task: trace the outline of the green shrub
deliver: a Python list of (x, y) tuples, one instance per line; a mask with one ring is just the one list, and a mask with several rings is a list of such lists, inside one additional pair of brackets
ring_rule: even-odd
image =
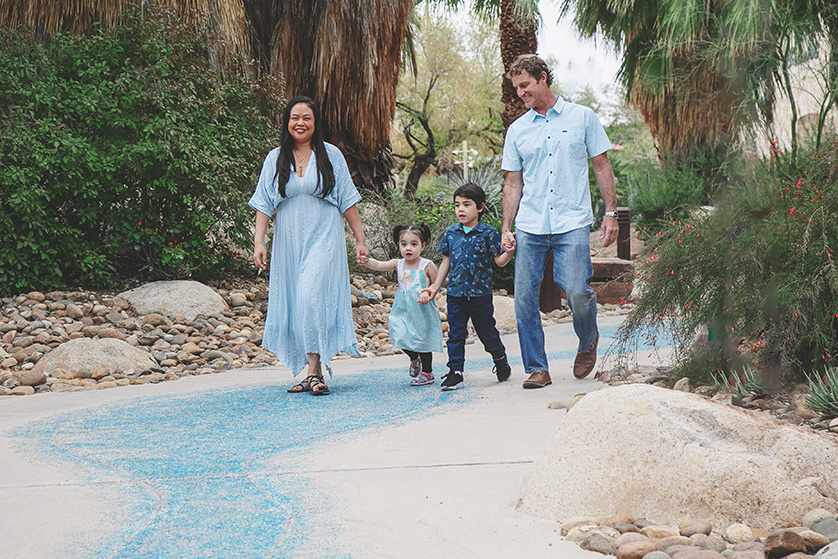
[[(838, 356), (838, 273), (834, 252), (838, 238), (838, 147), (810, 156), (800, 178), (792, 182), (780, 180), (763, 165), (728, 192), (712, 214), (689, 221), (671, 220), (653, 239), (652, 251), (639, 270), (638, 282), (644, 289), (619, 336), (625, 344), (648, 328), (664, 325), (673, 331), (681, 360), (707, 359), (707, 352), (715, 353), (718, 372), (726, 375), (750, 363), (771, 374), (765, 385), (772, 386), (776, 380), (801, 380), (805, 373), (836, 364)], [(710, 330), (709, 342), (698, 348), (691, 343), (697, 331), (706, 327)]]
[(838, 417), (838, 368), (834, 367), (830, 367), (823, 374), (823, 380), (816, 374), (807, 377), (809, 393), (806, 400), (807, 404), (814, 410), (823, 416), (829, 418)]
[(248, 77), (251, 70), (241, 63), (223, 79), (209, 64), (208, 40), (169, 17), (128, 14), (120, 27), (83, 36), (55, 35), (47, 43), (28, 31), (0, 30), (0, 191), (0, 237), (0, 295), (77, 284), (107, 285), (117, 277), (137, 274), (149, 278), (214, 275), (239, 266), (234, 247), (250, 247), (252, 214), (246, 205), (265, 153), (277, 143), (276, 117), (282, 108), (278, 84), (268, 78), (257, 81)]
[(635, 220), (639, 225), (657, 228), (659, 223), (667, 219), (685, 219), (694, 208), (706, 202), (706, 182), (693, 167), (679, 170), (660, 169), (655, 163), (647, 161), (637, 166), (636, 170), (628, 174), (631, 192), (629, 202)]

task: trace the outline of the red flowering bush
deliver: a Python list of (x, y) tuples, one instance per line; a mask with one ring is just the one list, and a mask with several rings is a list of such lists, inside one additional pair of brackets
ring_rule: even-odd
[[(718, 200), (714, 211), (688, 220), (673, 220), (652, 238), (653, 248), (636, 273), (643, 291), (619, 336), (624, 349), (651, 331), (673, 333), (682, 374), (693, 373), (708, 379), (708, 373), (738, 371), (747, 363), (771, 373), (767, 381), (803, 379), (805, 374), (838, 364), (838, 270), (835, 251), (838, 247), (838, 149), (834, 146), (810, 157), (794, 180), (782, 180), (769, 161)], [(695, 343), (697, 332), (707, 329), (707, 342)]]

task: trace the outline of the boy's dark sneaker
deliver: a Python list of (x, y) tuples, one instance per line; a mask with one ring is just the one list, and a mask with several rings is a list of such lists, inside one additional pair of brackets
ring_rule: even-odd
[(441, 385), (441, 390), (445, 391), (449, 391), (464, 388), (464, 381), (463, 377), (462, 372), (455, 371), (451, 371), (444, 376)]
[(511, 373), (511, 368), (508, 363), (507, 358), (503, 358), (495, 361), (495, 365), (492, 373), (496, 375), (499, 382), (503, 382), (509, 378)]

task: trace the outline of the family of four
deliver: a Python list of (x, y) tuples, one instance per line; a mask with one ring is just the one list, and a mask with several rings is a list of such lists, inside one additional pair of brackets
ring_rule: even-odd
[(421, 254), (431, 238), (427, 225), (399, 225), (392, 236), (402, 258), (382, 262), (370, 257), (357, 206), (360, 196), (351, 179), (345, 159), (337, 148), (323, 140), (317, 107), (307, 96), (291, 99), (284, 113), (280, 145), (266, 156), (255, 192), (248, 203), (257, 212), (253, 259), (259, 269), (268, 267), (264, 239), (271, 217), (275, 219), (264, 346), (296, 374), (305, 369), (305, 378), (288, 392), (329, 393), (322, 370), (338, 352), (359, 356), (352, 315), (343, 217), (355, 237), (356, 261), (374, 270), (395, 270), (400, 284), (390, 312), (390, 335), (393, 345), (409, 355), (411, 386), (434, 385), (431, 355), (442, 350), (442, 333), (435, 297), (447, 277), (448, 346), (448, 372), (440, 381), (443, 391), (463, 388), (464, 353), (469, 318), (486, 351), (492, 355), (498, 381), (508, 380), (511, 370), (493, 315), (491, 262), (504, 267), (515, 253), (515, 312), (527, 388), (541, 388), (551, 383), (538, 302), (539, 292), (548, 255), (553, 254), (553, 279), (566, 292), (579, 345), (572, 374), (584, 379), (595, 367), (598, 338), (596, 296), (588, 283), (593, 275), (589, 249), (589, 232), (593, 219), (588, 179), (589, 156), (606, 209), (600, 233), (606, 247), (617, 239), (615, 179), (606, 153), (612, 147), (594, 111), (565, 101), (551, 92), (552, 74), (544, 61), (535, 55), (521, 55), (512, 65), (508, 75), (528, 110), (507, 131), (503, 151), (503, 217), (501, 233), (480, 219), (485, 207), (485, 192), (473, 183), (465, 183), (454, 192), (456, 223), (445, 230), (436, 251), (443, 257), (439, 269)]

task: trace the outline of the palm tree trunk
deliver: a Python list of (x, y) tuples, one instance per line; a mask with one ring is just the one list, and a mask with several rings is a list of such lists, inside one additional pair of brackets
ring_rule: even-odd
[(520, 16), (516, 14), (516, 0), (500, 0), (500, 42), (501, 54), (504, 70), (501, 99), (505, 107), (501, 117), (505, 133), (511, 123), (528, 110), (517, 95), (511, 81), (506, 75), (512, 63), (516, 57), (522, 54), (534, 54), (537, 50), (537, 36), (538, 22), (535, 15)]

